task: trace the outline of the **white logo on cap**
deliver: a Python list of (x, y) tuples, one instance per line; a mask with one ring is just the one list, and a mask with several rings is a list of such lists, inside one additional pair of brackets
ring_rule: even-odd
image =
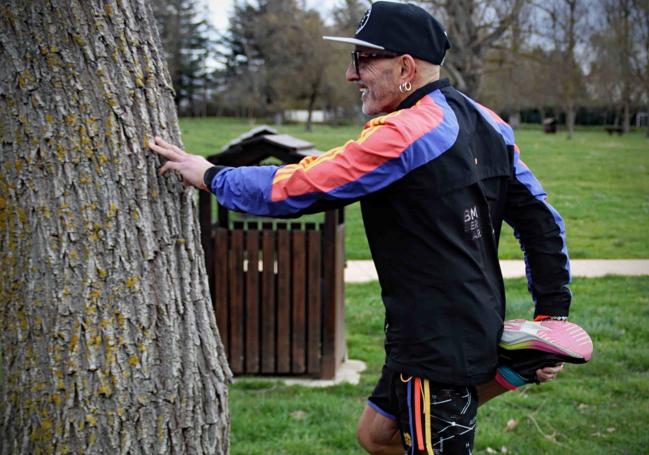
[(364, 14), (360, 21), (357, 29), (355, 33), (356, 34), (358, 34), (364, 27), (367, 23), (369, 19), (371, 11), (371, 5), (370, 7)]

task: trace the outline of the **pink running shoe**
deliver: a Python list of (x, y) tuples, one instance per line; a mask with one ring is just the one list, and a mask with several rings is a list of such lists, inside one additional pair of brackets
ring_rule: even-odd
[(565, 321), (546, 320), (537, 322), (517, 319), (505, 321), (503, 333), (499, 345), (503, 349), (510, 351), (526, 349), (539, 350), (567, 357), (565, 361), (572, 363), (585, 363), (591, 359), (593, 348), (592, 340), (585, 330), (573, 323)]
[(513, 390), (524, 385), (539, 382), (535, 372), (539, 369), (559, 364), (564, 362), (576, 364), (585, 363), (591, 359), (593, 347), (592, 341), (588, 334), (579, 326), (571, 322), (550, 320), (542, 321), (510, 320), (504, 322), (504, 329), (499, 346), (499, 355), (497, 371), (495, 379), (500, 385), (509, 390)]

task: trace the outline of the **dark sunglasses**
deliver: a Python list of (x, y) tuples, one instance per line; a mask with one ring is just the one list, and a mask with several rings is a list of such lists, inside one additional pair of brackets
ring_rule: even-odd
[(352, 61), (356, 72), (360, 78), (360, 64), (361, 60), (365, 60), (381, 58), (395, 58), (402, 54), (387, 51), (367, 52), (365, 51), (355, 51), (351, 53), (352, 57)]

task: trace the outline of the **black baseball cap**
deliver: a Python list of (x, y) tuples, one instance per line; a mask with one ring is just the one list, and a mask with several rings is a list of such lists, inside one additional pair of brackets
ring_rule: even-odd
[(446, 52), (451, 46), (446, 33), (438, 21), (430, 14), (419, 6), (388, 1), (377, 1), (370, 6), (363, 16), (353, 37), (344, 37), (322, 36), (327, 40), (342, 42), (375, 49), (387, 50), (400, 54), (408, 54), (415, 57), (441, 66)]

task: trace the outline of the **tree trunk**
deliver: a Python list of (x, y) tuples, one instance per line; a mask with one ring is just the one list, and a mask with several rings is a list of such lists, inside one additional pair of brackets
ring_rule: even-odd
[(573, 138), (575, 122), (576, 115), (576, 111), (574, 107), (569, 107), (566, 111), (566, 120), (567, 134), (567, 139), (571, 140)]
[(154, 132), (178, 143), (179, 135), (172, 90), (151, 12), (145, 0), (61, 0), (37, 1), (5, 0), (0, 7), (0, 168), (0, 404), (0, 454), (119, 454), (162, 453), (221, 454), (228, 452), (229, 418), (226, 386), (231, 376), (217, 331), (210, 300), (192, 190), (184, 190), (177, 176), (158, 177), (159, 159), (143, 147)]
[(317, 92), (318, 88), (316, 87), (320, 84), (315, 84), (310, 88), (312, 89), (309, 97), (307, 121), (305, 127), (305, 131), (310, 132), (312, 131), (312, 118), (313, 112), (315, 108), (315, 104), (317, 97)]
[(622, 110), (623, 108), (622, 125), (622, 129), (624, 133), (628, 133), (630, 130), (631, 114), (629, 101), (625, 101)]
[(512, 111), (509, 116), (509, 120), (508, 122), (510, 126), (514, 129), (518, 129), (520, 126), (521, 122), (520, 111)]

